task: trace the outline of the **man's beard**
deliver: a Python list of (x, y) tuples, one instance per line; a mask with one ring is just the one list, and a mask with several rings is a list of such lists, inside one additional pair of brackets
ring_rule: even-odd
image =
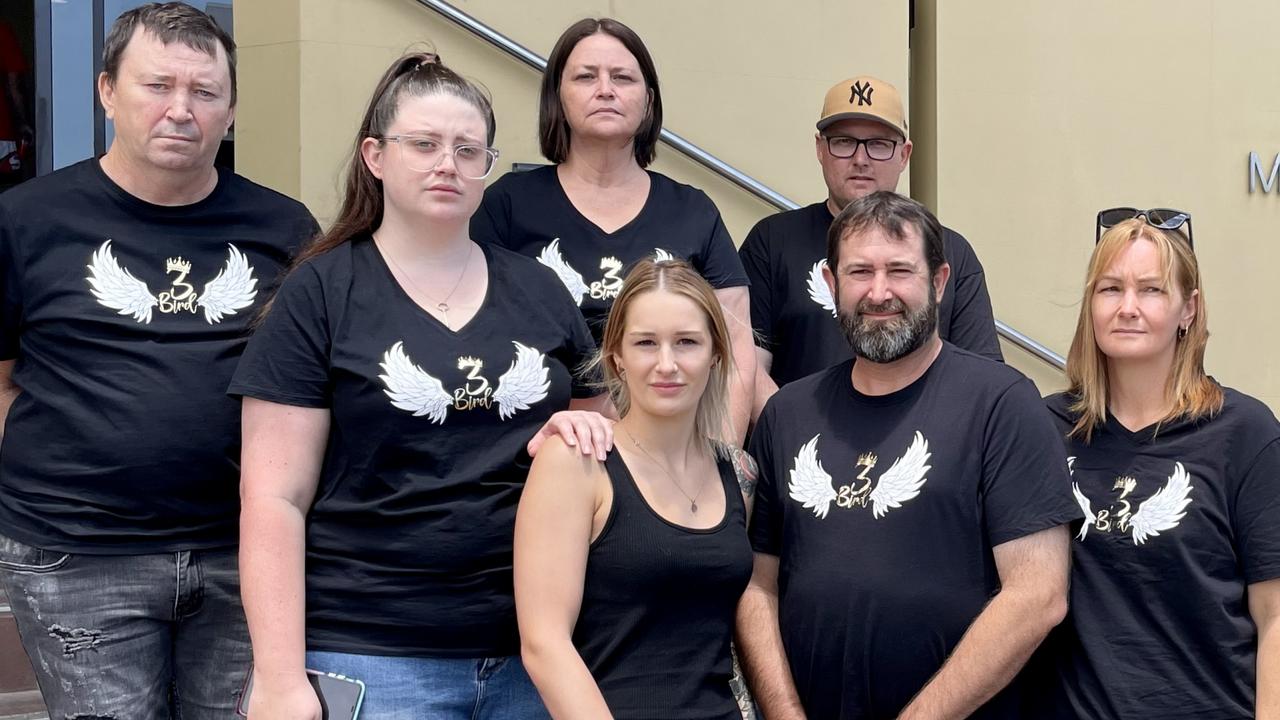
[[(875, 363), (887, 363), (895, 361), (919, 349), (931, 336), (937, 325), (937, 303), (935, 290), (931, 282), (928, 287), (928, 302), (922, 307), (914, 310), (907, 307), (901, 300), (896, 298), (879, 306), (861, 302), (853, 313), (840, 310), (838, 319), (844, 334), (856, 356)], [(860, 315), (868, 312), (878, 313), (903, 312), (901, 316), (892, 320), (880, 321), (866, 319)]]

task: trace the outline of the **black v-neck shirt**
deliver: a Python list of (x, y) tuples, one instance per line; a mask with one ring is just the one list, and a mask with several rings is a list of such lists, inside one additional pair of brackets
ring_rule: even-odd
[(1087, 518), (1075, 532), (1069, 615), (1032, 661), (1049, 685), (1046, 705), (1035, 709), (1035, 717), (1104, 720), (1242, 720), (1255, 716), (1257, 629), (1248, 610), (1247, 585), (1280, 577), (1280, 423), (1262, 402), (1226, 387), (1224, 408), (1216, 416), (1194, 420), (1185, 418), (1132, 432), (1110, 417), (1096, 429), (1091, 442), (1066, 437), (1078, 418), (1069, 408), (1075, 398), (1061, 393), (1045, 399), (1071, 458), (1072, 489)]
[(585, 324), (553, 275), (533, 261), (499, 248), (483, 247), (489, 282), (481, 308), (465, 326), (453, 332), (413, 301), (395, 279), (372, 240), (364, 237), (306, 262), (286, 279), (264, 324), (251, 339), (229, 392), (289, 405), (330, 409), (330, 433), (315, 499), (307, 518), (307, 633), (309, 649), (368, 654), (453, 657), (488, 657), (518, 653), (511, 571), (515, 512), (530, 463), (524, 445), (555, 411), (566, 409), (571, 399), (598, 393), (573, 375), (595, 350)]
[(686, 260), (716, 289), (748, 285), (748, 279), (717, 209), (703, 191), (677, 182), (661, 174), (649, 171), (650, 189), (645, 203), (636, 218), (608, 234), (576, 210), (560, 183), (556, 166), (545, 166), (530, 171), (508, 173), (487, 189), (482, 205), (471, 221), (471, 237), (532, 257), (556, 272), (569, 296), (580, 309), (598, 343), (609, 310), (631, 265), (642, 258), (669, 256)]

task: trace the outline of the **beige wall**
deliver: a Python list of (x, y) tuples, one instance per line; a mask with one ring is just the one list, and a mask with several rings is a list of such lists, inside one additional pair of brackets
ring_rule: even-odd
[[(471, 0), (458, 6), (545, 57), (563, 28), (581, 17), (609, 15), (626, 21), (645, 39), (659, 67), (667, 127), (803, 204), (822, 198), (824, 191), (813, 151), (813, 128), (825, 89), (839, 79), (866, 71), (907, 87), (907, 4), (899, 0), (834, 3), (817, 0), (789, 3), (744, 3), (733, 0), (628, 0), (513, 3), (508, 0)], [(237, 164), (244, 174), (302, 198), (323, 221), (334, 213), (339, 171), (371, 89), (387, 63), (412, 44), (430, 42), (451, 66), (487, 85), (494, 97), (502, 168), (513, 162), (543, 162), (536, 145), (537, 74), (453, 26), (413, 0), (276, 0), (240, 3), (236, 8), (236, 31), (241, 50), (241, 104), (237, 143)], [(740, 242), (753, 223), (773, 210), (662, 145), (655, 169), (707, 190), (720, 207), (733, 236)], [(858, 27), (875, 27), (877, 32), (851, 32)]]
[(1280, 44), (1280, 4), (1272, 0), (1149, 0), (1036, 3), (989, 0), (950, 3), (928, 0), (916, 6), (929, 20), (914, 46), (913, 81), (934, 87), (930, 146), (916, 152), (933, 158), (929, 170), (917, 166), (917, 189), (933, 203), (943, 221), (967, 235), (983, 259), (998, 317), (1065, 354), (1074, 328), (1085, 266), (1093, 245), (1095, 211), (1111, 206), (1176, 207), (1192, 212), (1213, 334), (1206, 366), (1218, 379), (1280, 408), (1280, 335), (1275, 328), (1274, 269), (1280, 257), (1280, 193), (1248, 194), (1248, 152), (1258, 150), (1268, 169), (1280, 147), (1280, 75), (1275, 68)]

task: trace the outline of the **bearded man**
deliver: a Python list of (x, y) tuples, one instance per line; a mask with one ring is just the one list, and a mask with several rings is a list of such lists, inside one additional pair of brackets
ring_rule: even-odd
[(750, 445), (760, 473), (750, 532), (755, 555), (754, 577), (738, 608), (739, 650), (756, 700), (770, 720), (793, 718), (1017, 718), (1019, 701), (1016, 677), (1030, 655), (1066, 612), (1069, 559), (1068, 524), (1082, 515), (1071, 494), (1065, 453), (1033, 384), (1014, 369), (944, 342), (938, 335), (938, 309), (951, 271), (943, 253), (943, 229), (926, 207), (895, 193), (881, 190), (847, 204), (830, 226), (824, 276), (854, 358), (783, 387), (765, 406)]

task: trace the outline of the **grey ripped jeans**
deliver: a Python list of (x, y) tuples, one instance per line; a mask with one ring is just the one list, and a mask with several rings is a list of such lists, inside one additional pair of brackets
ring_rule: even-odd
[(0, 535), (0, 574), (26, 650), (32, 662), (51, 718), (189, 719), (232, 719), (251, 657), (248, 634), (240, 601), (235, 548), (142, 555), (83, 555), (40, 549)]

